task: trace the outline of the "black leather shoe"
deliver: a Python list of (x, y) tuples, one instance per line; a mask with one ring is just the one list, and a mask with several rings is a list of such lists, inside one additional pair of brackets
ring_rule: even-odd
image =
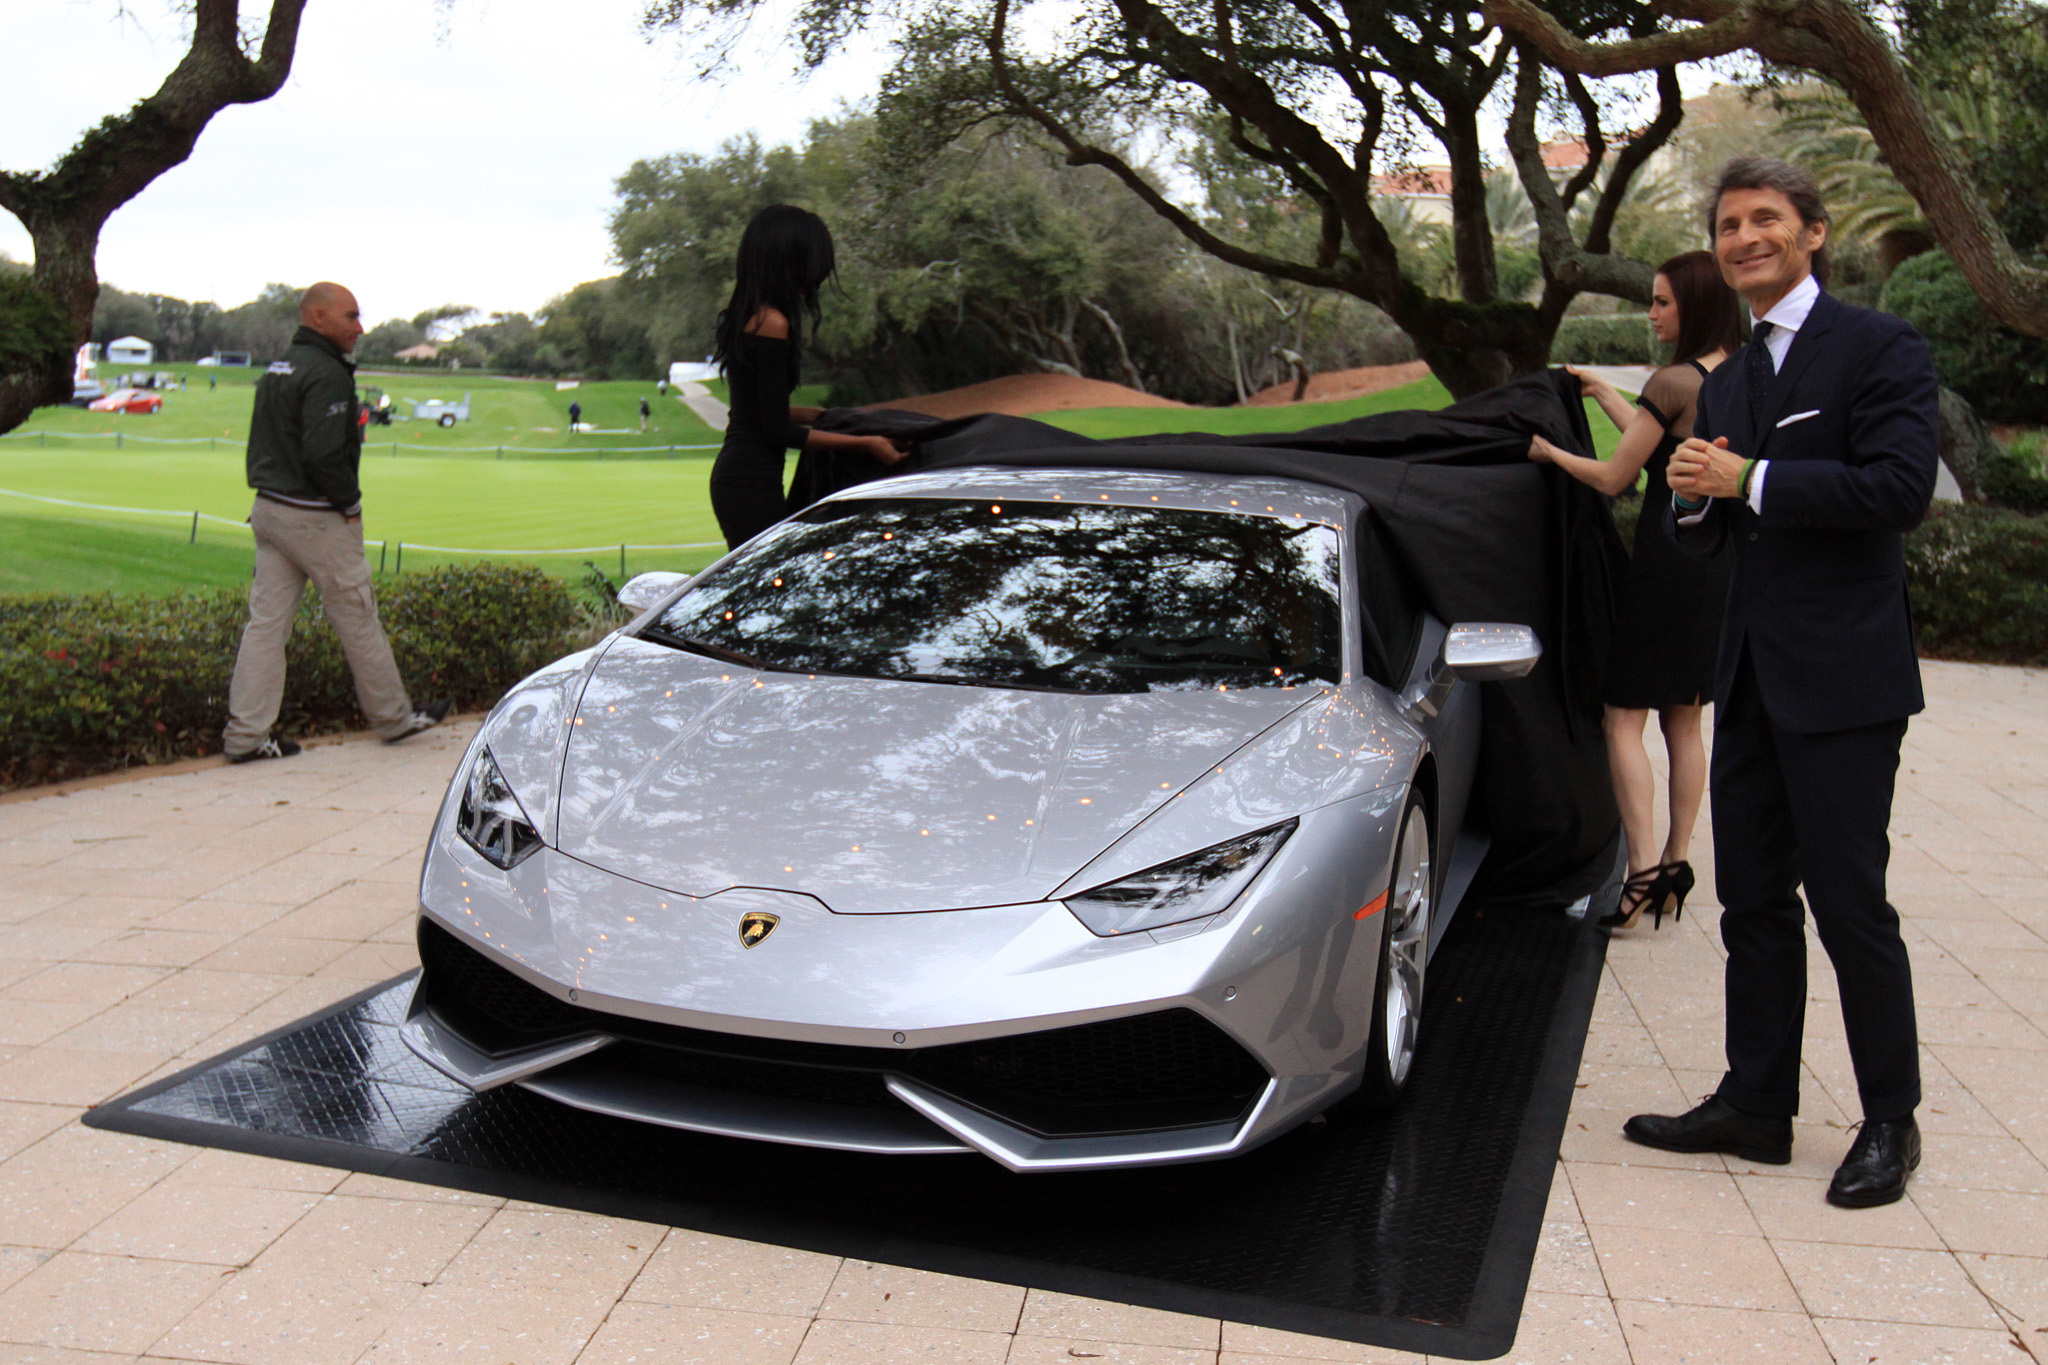
[(1736, 1110), (1714, 1095), (1690, 1111), (1680, 1116), (1638, 1115), (1628, 1120), (1623, 1129), (1624, 1136), (1635, 1143), (1663, 1150), (1687, 1153), (1722, 1152), (1762, 1164), (1783, 1165), (1791, 1161), (1792, 1125), (1790, 1117), (1749, 1115)]
[(1922, 1151), (1921, 1137), (1915, 1120), (1909, 1116), (1901, 1120), (1865, 1122), (1833, 1178), (1826, 1196), (1829, 1203), (1844, 1208), (1868, 1208), (1894, 1203), (1903, 1196), (1909, 1175), (1920, 1165)]

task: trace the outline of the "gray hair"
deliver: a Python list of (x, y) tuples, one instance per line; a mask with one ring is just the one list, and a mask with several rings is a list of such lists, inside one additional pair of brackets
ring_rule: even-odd
[[(1823, 201), (1820, 189), (1812, 174), (1802, 167), (1777, 158), (1750, 155), (1733, 158), (1723, 166), (1705, 206), (1709, 243), (1715, 239), (1719, 204), (1728, 192), (1736, 190), (1770, 190), (1785, 196), (1805, 226), (1831, 223), (1831, 217)], [(1827, 249), (1824, 244), (1814, 255), (1813, 274), (1824, 283), (1829, 274)]]

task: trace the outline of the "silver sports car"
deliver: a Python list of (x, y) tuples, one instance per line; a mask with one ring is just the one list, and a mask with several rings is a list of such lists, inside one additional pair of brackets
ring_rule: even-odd
[(1522, 676), (1540, 652), (1532, 630), (1513, 624), (1443, 624), (1420, 610), (1357, 495), (1293, 479), (1132, 470), (979, 467), (908, 475), (837, 494), (765, 533), (694, 578), (643, 575), (621, 597), (646, 610), (623, 630), (517, 685), (483, 724), (441, 806), (422, 877), (419, 946), (424, 967), (403, 1034), (419, 1056), (477, 1091), (511, 1083), (571, 1106), (701, 1132), (876, 1153), (980, 1152), (1019, 1172), (1219, 1159), (1260, 1145), (1342, 1100), (1385, 1101), (1409, 1075), (1430, 956), (1486, 847), (1465, 825), (1479, 742), (1479, 681)]

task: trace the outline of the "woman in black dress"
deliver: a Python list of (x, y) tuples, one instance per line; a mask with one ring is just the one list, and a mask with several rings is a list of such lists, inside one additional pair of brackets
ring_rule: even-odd
[(737, 254), (734, 291), (717, 321), (714, 355), (728, 381), (729, 415), (726, 433), (709, 478), (712, 508), (729, 548), (735, 548), (785, 517), (784, 464), (788, 449), (843, 450), (865, 454), (889, 465), (905, 457), (887, 438), (814, 431), (806, 425), (818, 419), (819, 408), (793, 408), (789, 402), (800, 376), (803, 319), (816, 328), (821, 316), (820, 291), (836, 267), (830, 231), (817, 215), (790, 205), (773, 205), (756, 212), (744, 231)]
[[(1710, 252), (1696, 251), (1673, 257), (1655, 275), (1649, 318), (1659, 340), (1675, 345), (1673, 363), (1654, 372), (1633, 409), (1603, 378), (1567, 367), (1624, 434), (1612, 458), (1604, 462), (1573, 455), (1536, 436), (1529, 453), (1612, 497), (1633, 486), (1640, 470), (1647, 477), (1630, 565), (1620, 592), (1613, 651), (1604, 685), (1605, 730), (1615, 790), (1627, 839), (1630, 873), (1619, 908), (1601, 921), (1611, 927), (1633, 928), (1646, 908), (1655, 910), (1659, 927), (1666, 906), (1679, 913), (1695, 881), (1686, 855), (1705, 789), (1707, 762), (1702, 736), (1702, 712), (1711, 689), (1730, 568), (1725, 552), (1701, 561), (1681, 553), (1661, 524), (1671, 497), (1665, 474), (1672, 450), (1693, 432), (1696, 395), (1706, 374), (1743, 343), (1740, 311)], [(1648, 712), (1656, 709), (1669, 756), (1669, 832), (1654, 856), (1654, 774), (1643, 741)]]

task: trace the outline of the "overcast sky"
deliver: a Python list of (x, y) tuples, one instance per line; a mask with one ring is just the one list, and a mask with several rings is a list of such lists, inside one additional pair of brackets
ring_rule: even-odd
[[(273, 280), (300, 285), (325, 276), (351, 285), (372, 322), (449, 302), (527, 313), (575, 283), (613, 273), (605, 224), (615, 178), (635, 160), (679, 150), (707, 152), (750, 130), (769, 143), (798, 141), (807, 121), (873, 89), (883, 60), (876, 52), (850, 54), (807, 83), (792, 79), (793, 58), (765, 41), (722, 86), (696, 81), (690, 55), (673, 37), (645, 43), (636, 26), (644, 0), (460, 0), (442, 9), (429, 0), (314, 0), (307, 7), (290, 82), (270, 101), (222, 110), (203, 133), (193, 155), (112, 216), (99, 246), (100, 279), (125, 289), (238, 305)], [(6, 0), (0, 7), (0, 42), (13, 54), (0, 89), (0, 167), (17, 170), (47, 167), (88, 127), (152, 92), (183, 54), (180, 23), (163, 0), (98, 0)], [(24, 262), (33, 255), (26, 231), (0, 211), (0, 251)], [(265, 11), (265, 0), (245, 0), (244, 10)]]

